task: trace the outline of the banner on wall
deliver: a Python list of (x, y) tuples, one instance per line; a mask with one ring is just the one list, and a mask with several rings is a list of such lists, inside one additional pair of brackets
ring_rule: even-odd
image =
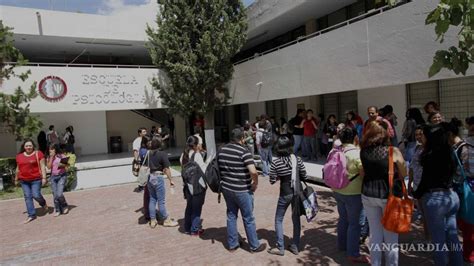
[(35, 113), (44, 112), (100, 111), (162, 108), (158, 92), (151, 87), (150, 78), (157, 77), (163, 82), (162, 72), (156, 69), (120, 68), (93, 68), (71, 67), (18, 67), (18, 73), (31, 70), (30, 78), (24, 82), (18, 79), (7, 80), (2, 85), (1, 89), (11, 93), (18, 86), (28, 89), (33, 82), (37, 81), (37, 90), (40, 97), (35, 98), (31, 104), (31, 111)]

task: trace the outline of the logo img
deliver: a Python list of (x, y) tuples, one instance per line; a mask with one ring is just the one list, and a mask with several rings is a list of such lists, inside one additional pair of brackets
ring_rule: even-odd
[(55, 76), (48, 76), (41, 80), (39, 84), (39, 93), (43, 99), (44, 98), (47, 101), (52, 102), (56, 102), (61, 100), (66, 96), (67, 92), (67, 86), (63, 79), (59, 77)]

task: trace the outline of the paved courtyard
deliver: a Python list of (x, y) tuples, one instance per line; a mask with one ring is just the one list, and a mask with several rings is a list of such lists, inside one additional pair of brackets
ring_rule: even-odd
[[(316, 265), (349, 265), (344, 253), (337, 251), (335, 230), (338, 217), (334, 200), (329, 190), (318, 186), (320, 210), (316, 221), (310, 224), (302, 220), (302, 246), (304, 250), (297, 256), (287, 252), (284, 257), (270, 255), (266, 252), (252, 254), (248, 252), (248, 245), (234, 253), (226, 251), (226, 234), (225, 203), (218, 204), (216, 194), (208, 192), (202, 215), (205, 232), (201, 238), (192, 237), (182, 233), (182, 228), (165, 228), (160, 226), (151, 230), (143, 219), (140, 207), (143, 195), (133, 192), (134, 184), (123, 185), (66, 193), (66, 197), (72, 208), (69, 214), (55, 218), (50, 214), (42, 215), (32, 223), (25, 225), (21, 224), (26, 217), (23, 199), (4, 201), (0, 202), (0, 265), (36, 263), (44, 265), (55, 264), (67, 265), (72, 264), (103, 265), (132, 264), (180, 265), (293, 265), (297, 264)], [(275, 241), (273, 220), (279, 188), (278, 185), (271, 186), (265, 178), (261, 177), (260, 185), (255, 197), (255, 213), (259, 238), (273, 246)], [(176, 188), (176, 194), (167, 196), (167, 207), (172, 216), (179, 220), (181, 226), (185, 205), (181, 191)], [(400, 265), (431, 265), (430, 253), (402, 252), (400, 256)], [(416, 228), (408, 235), (401, 236), (400, 242), (409, 243), (421, 238), (421, 228)], [(285, 221), (285, 236), (291, 235), (291, 218), (288, 212)], [(240, 219), (239, 230), (245, 238), (245, 233)], [(51, 196), (46, 196), (48, 203), (52, 205)], [(181, 181), (177, 179), (177, 185), (181, 187)], [(368, 247), (364, 246), (365, 253)]]

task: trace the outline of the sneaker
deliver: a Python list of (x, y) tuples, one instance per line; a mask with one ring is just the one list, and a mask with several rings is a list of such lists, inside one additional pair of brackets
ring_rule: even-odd
[(56, 217), (60, 216), (61, 213), (56, 211), (55, 211), (53, 215), (53, 217)]
[(151, 219), (149, 223), (149, 225), (152, 229), (156, 227), (158, 225), (158, 221), (155, 219)]
[(266, 243), (261, 243), (260, 246), (253, 250), (251, 248), (250, 253), (258, 253), (264, 251), (266, 249), (267, 245)]
[(201, 236), (204, 232), (204, 229), (201, 229), (196, 232), (194, 232), (188, 233), (192, 236), (196, 236), (197, 237)]
[(164, 220), (163, 225), (165, 227), (174, 227), (178, 226), (178, 222), (171, 218), (166, 218), (168, 219)]
[(288, 248), (289, 251), (295, 255), (298, 255), (299, 253), (298, 247), (294, 245), (290, 245)]
[(360, 255), (359, 257), (354, 257), (350, 256), (349, 255), (348, 260), (352, 262), (350, 263), (357, 264), (370, 264), (370, 258), (368, 256), (364, 255)]
[(228, 251), (232, 253), (236, 252), (240, 247), (241, 246), (237, 246), (233, 248), (229, 248)]
[(281, 250), (277, 248), (272, 248), (266, 251), (269, 252), (267, 253), (274, 255), (284, 256), (284, 250)]
[(31, 222), (37, 218), (35, 217), (28, 217), (24, 222), (24, 224), (30, 223)]
[(62, 214), (68, 214), (69, 210), (68, 206), (64, 207), (64, 208), (62, 212)]

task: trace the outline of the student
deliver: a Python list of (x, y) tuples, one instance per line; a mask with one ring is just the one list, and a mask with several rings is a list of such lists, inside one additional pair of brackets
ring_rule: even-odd
[(302, 150), (302, 154), (306, 154), (305, 153), (302, 147), (304, 130), (300, 125), (306, 115), (304, 109), (298, 109), (296, 114), (289, 122), (291, 126), (291, 130), (293, 137), (293, 150), (295, 154), (299, 154), (298, 153), (301, 147)]
[(443, 117), (439, 111), (434, 111), (428, 115), (428, 123), (430, 123), (432, 125), (441, 124), (439, 123), (444, 122), (444, 118)]
[(297, 156), (296, 161), (297, 165), (293, 166), (291, 158), (293, 154), (291, 140), (286, 136), (281, 136), (277, 139), (276, 146), (276, 152), (277, 158), (271, 163), (270, 172), (270, 183), (273, 184), (278, 180), (280, 181), (280, 190), (275, 217), (275, 228), (277, 240), (276, 247), (268, 250), (268, 253), (283, 256), (285, 247), (284, 242), (283, 225), (283, 221), (285, 213), (290, 204), (292, 208), (293, 234), (292, 244), (288, 248), (293, 254), (298, 255), (300, 248), (300, 234), (301, 229), (300, 218), (300, 213), (295, 204), (299, 204), (299, 193), (302, 189), (301, 182), (297, 182), (292, 179), (292, 168), (297, 167), (296, 171), (300, 181), (304, 181), (306, 178), (306, 170), (302, 160)]
[(439, 112), (440, 110), (439, 106), (436, 102), (432, 101), (428, 101), (430, 102), (426, 103), (423, 109), (424, 109), (425, 113), (429, 115), (430, 114), (434, 112)]
[(17, 165), (15, 179), (15, 184), (20, 183), (23, 191), (28, 217), (24, 223), (28, 223), (36, 219), (36, 211), (34, 205), (33, 199), (37, 201), (46, 214), (48, 211), (48, 207), (46, 202), (41, 193), (41, 186), (44, 186), (47, 182), (45, 161), (43, 153), (35, 150), (35, 145), (31, 139), (26, 139), (23, 143), (19, 152), (16, 157), (16, 163)]
[(303, 155), (306, 160), (317, 160), (316, 141), (316, 134), (318, 129), (319, 121), (314, 118), (312, 109), (308, 109), (306, 112), (306, 118), (300, 122), (300, 128), (303, 128), (303, 135), (304, 135), (303, 139), (304, 151)]
[(63, 141), (66, 147), (66, 150), (64, 151), (71, 153), (75, 153), (74, 145), (75, 143), (75, 137), (73, 134), (74, 129), (73, 126), (68, 126), (66, 129), (66, 133), (64, 134)]
[(273, 140), (271, 136), (270, 139), (266, 138), (265, 139), (265, 135), (272, 134), (271, 131), (268, 131), (265, 126), (265, 122), (261, 121), (258, 123), (259, 127), (256, 133), (256, 143), (259, 154), (263, 165), (262, 170), (262, 175), (264, 176), (268, 176), (269, 172), (269, 168), (272, 161), (272, 144)]
[(244, 125), (244, 129), (245, 143), (247, 146), (253, 157), (255, 155), (254, 132), (253, 132), (249, 123), (247, 123)]
[(323, 134), (324, 132), (322, 143), (323, 141), (324, 149), (324, 156), (327, 157), (329, 152), (332, 148), (334, 143), (334, 138), (337, 134), (337, 130), (338, 124), (335, 115), (332, 114), (328, 116), (327, 120), (323, 129)]
[(47, 138), (47, 146), (49, 147), (51, 145), (58, 144), (59, 146), (60, 142), (59, 139), (59, 135), (55, 130), (54, 125), (50, 125), (49, 128), (49, 130), (46, 136)]
[(423, 125), (425, 122), (419, 109), (417, 108), (409, 108), (406, 113), (406, 121), (404, 122), (402, 134), (402, 141), (404, 142), (405, 150), (404, 158), (405, 158), (407, 162), (411, 162), (415, 149), (416, 145), (415, 132), (418, 126)]
[(67, 179), (67, 165), (68, 158), (62, 152), (59, 145), (51, 145), (49, 148), (49, 156), (47, 160), (47, 166), (51, 171), (50, 182), (54, 200), (54, 209), (55, 211), (53, 216), (57, 217), (62, 214), (67, 214), (69, 211), (68, 205), (65, 198), (63, 193)]
[(383, 121), (388, 125), (387, 132), (387, 133), (389, 136), (391, 138), (395, 136), (394, 130), (389, 121), (379, 115), (379, 112), (377, 107), (373, 106), (369, 106), (367, 109), (368, 119), (365, 121), (364, 126), (362, 133), (362, 135), (364, 135), (366, 131), (367, 126), (370, 122), (378, 120)]
[[(184, 192), (184, 196), (187, 202), (184, 218), (184, 229), (186, 234), (190, 234), (192, 236), (199, 236), (205, 231), (202, 229), (201, 218), (202, 207), (205, 200), (206, 190), (196, 195), (192, 195), (186, 185), (184, 185), (183, 192)], [(184, 151), (181, 156), (180, 161), (181, 165), (183, 166), (189, 162), (194, 155), (194, 161), (198, 164), (204, 174), (209, 163), (204, 161), (202, 154), (201, 154), (198, 146), (199, 142), (198, 138), (195, 136), (190, 136), (187, 140), (187, 145)]]

